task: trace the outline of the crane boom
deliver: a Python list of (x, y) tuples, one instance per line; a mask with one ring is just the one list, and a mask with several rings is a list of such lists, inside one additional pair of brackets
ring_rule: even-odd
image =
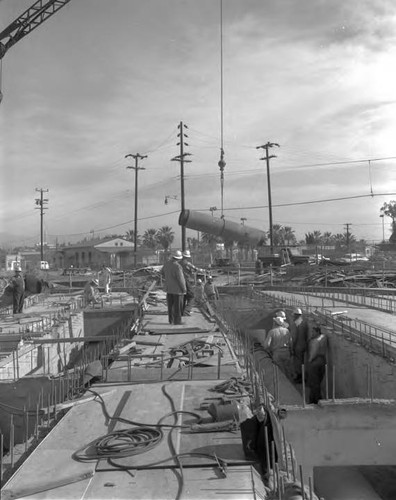
[(8, 49), (40, 25), (55, 13), (67, 4), (71, 0), (38, 0), (29, 8), (0, 33), (0, 59), (3, 58)]

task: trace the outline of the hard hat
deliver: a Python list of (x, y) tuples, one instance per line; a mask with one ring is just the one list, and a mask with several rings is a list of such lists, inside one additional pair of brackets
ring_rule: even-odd
[(274, 321), (277, 325), (282, 326), (284, 325), (284, 321), (282, 317), (279, 317), (277, 316), (273, 318)]
[(182, 259), (183, 255), (182, 257), (182, 252), (179, 250), (177, 250), (172, 253), (172, 258), (178, 260)]
[(302, 315), (302, 310), (299, 308), (294, 308), (293, 310), (293, 314), (300, 315)]
[(281, 318), (286, 319), (286, 315), (284, 311), (282, 310), (276, 312), (276, 317), (280, 317)]
[(187, 258), (191, 258), (191, 254), (189, 250), (185, 250), (182, 255), (183, 257)]
[(22, 271), (21, 266), (17, 265), (16, 267), (15, 265), (14, 271), (22, 272), (20, 271)]
[(92, 282), (94, 284), (97, 286), (99, 286), (99, 280), (97, 279), (93, 279)]
[(197, 283), (200, 284), (202, 284), (202, 280), (201, 279), (197, 279)]

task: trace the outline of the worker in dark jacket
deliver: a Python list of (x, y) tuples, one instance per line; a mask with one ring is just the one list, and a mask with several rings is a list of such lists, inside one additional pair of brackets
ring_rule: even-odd
[(309, 329), (307, 321), (303, 317), (301, 308), (295, 308), (293, 311), (293, 318), (290, 324), (290, 330), (292, 338), (292, 348), (294, 371), (294, 380), (297, 384), (302, 382), (302, 366), (306, 361), (306, 352), (308, 343)]
[(24, 278), (22, 274), (22, 270), (20, 266), (16, 266), (14, 270), (15, 274), (11, 280), (10, 285), (12, 289), (13, 299), (13, 314), (22, 313), (23, 309), (25, 292), (25, 283)]
[(190, 316), (194, 299), (194, 288), (195, 282), (194, 275), (197, 273), (205, 274), (207, 272), (203, 269), (197, 268), (191, 261), (191, 254), (189, 250), (185, 250), (182, 254), (181, 266), (182, 268), (186, 283), (186, 293), (184, 296), (182, 312), (182, 316)]
[(167, 295), (168, 317), (169, 323), (177, 325), (182, 324), (181, 320), (184, 296), (187, 292), (186, 283), (180, 262), (182, 258), (182, 253), (179, 251), (175, 251), (170, 258), (164, 265), (162, 269), (162, 274), (164, 278), (164, 288)]
[(217, 288), (211, 276), (209, 276), (205, 285), (204, 286), (204, 291), (207, 298), (210, 304), (213, 306), (219, 298), (219, 293)]
[(313, 329), (311, 339), (309, 340), (308, 349), (307, 380), (307, 385), (310, 389), (309, 402), (315, 404), (321, 399), (321, 386), (323, 378), (325, 374), (325, 367), (327, 363), (328, 347), (328, 339), (326, 334), (322, 332), (320, 326), (315, 326)]

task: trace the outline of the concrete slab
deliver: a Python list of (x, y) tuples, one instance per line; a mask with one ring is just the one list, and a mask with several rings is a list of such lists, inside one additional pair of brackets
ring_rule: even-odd
[[(188, 411), (203, 417), (208, 417), (207, 411), (198, 408), (205, 397), (212, 397), (217, 394), (209, 391), (216, 384), (212, 381), (180, 382), (149, 384), (101, 384), (93, 388), (99, 393), (113, 392), (104, 396), (105, 406), (96, 400), (72, 408), (39, 445), (4, 487), (3, 490), (12, 491), (48, 484), (55, 478), (66, 479), (87, 472), (95, 472), (95, 477), (26, 497), (37, 499), (54, 499), (132, 498), (173, 498), (183, 482), (186, 498), (194, 499), (211, 498), (223, 498), (254, 499), (261, 482), (253, 478), (254, 473), (244, 458), (240, 433), (213, 432), (202, 434), (190, 434), (178, 429), (163, 428), (164, 438), (157, 447), (142, 454), (118, 460), (117, 463), (130, 467), (142, 467), (155, 468), (155, 472), (140, 471), (134, 476), (126, 472), (120, 472), (105, 461), (84, 463), (73, 460), (72, 456), (77, 450), (111, 431), (132, 427), (126, 421), (140, 422), (146, 424), (155, 424), (166, 415), (173, 411)], [(184, 480), (178, 479), (173, 458), (174, 453), (199, 453), (214, 454), (230, 462), (227, 477), (223, 478), (212, 457), (193, 456), (181, 459), (185, 465)], [(162, 423), (172, 425), (193, 423), (196, 419), (191, 415), (173, 414), (164, 419)], [(122, 417), (123, 422), (108, 419), (108, 415)], [(162, 460), (166, 460), (165, 464), (157, 464)]]

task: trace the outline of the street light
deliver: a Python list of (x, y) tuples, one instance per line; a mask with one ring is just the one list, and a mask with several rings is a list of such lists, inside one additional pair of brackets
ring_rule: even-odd
[(385, 243), (384, 230), (384, 214), (383, 214), (381, 215), (380, 216), (381, 220), (382, 218), (382, 231), (383, 237), (382, 242)]
[(213, 212), (217, 210), (217, 207), (215, 206), (213, 206), (208, 209), (211, 211), (212, 215), (212, 220), (213, 218)]
[(166, 205), (170, 202), (168, 200), (170, 199), (177, 200), (177, 196), (173, 195), (166, 195), (165, 198), (164, 202)]

